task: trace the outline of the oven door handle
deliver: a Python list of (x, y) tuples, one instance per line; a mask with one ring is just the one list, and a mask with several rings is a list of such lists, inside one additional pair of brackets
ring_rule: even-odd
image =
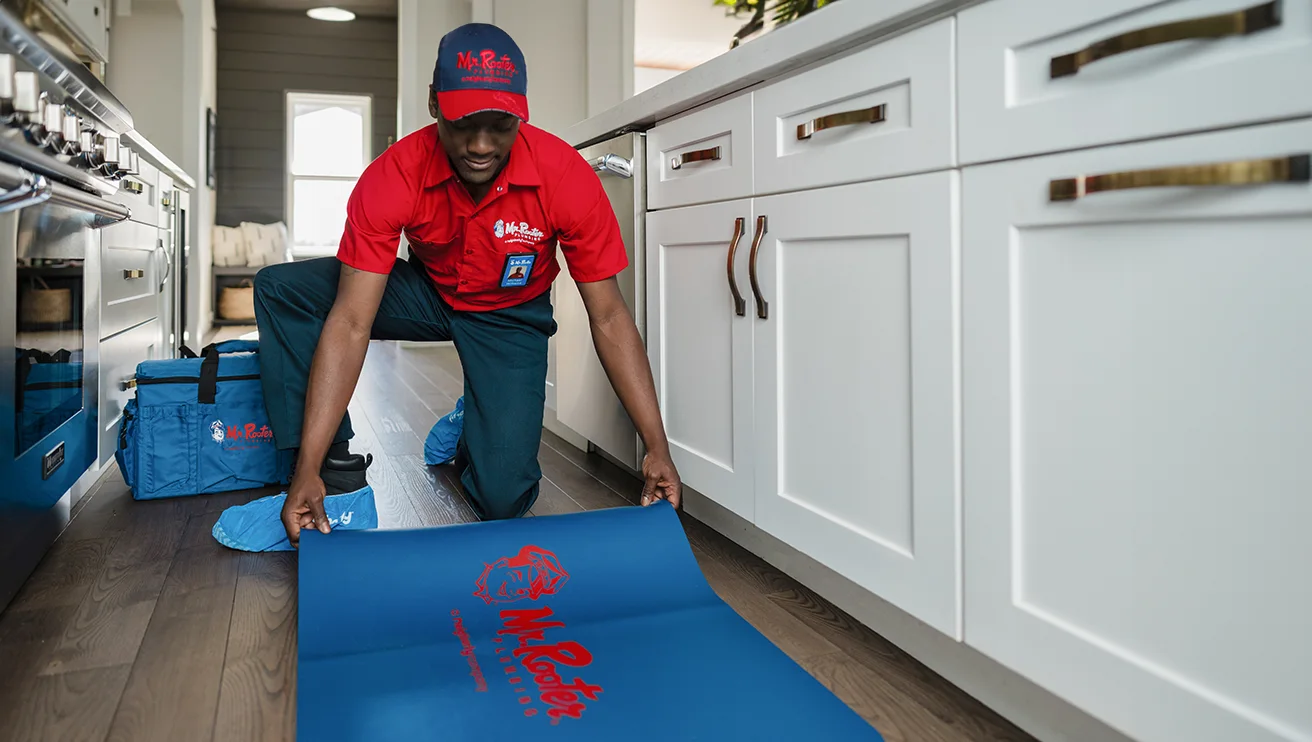
[(123, 205), (80, 190), (53, 182), (51, 195), (49, 200), (53, 203), (91, 213), (95, 217), (93, 226), (99, 228), (125, 221), (130, 217), (130, 209)]
[[(23, 177), (16, 182), (0, 177), (0, 185), (6, 189), (4, 193), (0, 195), (0, 213), (17, 210), (41, 203), (50, 199), (53, 193), (53, 184), (43, 176), (20, 171)], [(1, 177), (9, 173), (0, 173)]]
[(63, 184), (51, 181), (43, 175), (35, 174), (9, 163), (0, 162), (0, 213), (17, 210), (49, 201), (56, 204), (90, 213), (95, 217), (93, 226), (98, 228), (123, 221), (130, 217), (130, 210), (125, 206)]

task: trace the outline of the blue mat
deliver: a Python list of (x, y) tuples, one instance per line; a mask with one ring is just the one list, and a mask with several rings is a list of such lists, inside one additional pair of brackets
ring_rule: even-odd
[(302, 535), (299, 558), (298, 739), (331, 742), (418, 739), (491, 742), (502, 740), (881, 740), (879, 733), (721, 601), (704, 580), (672, 507), (663, 504), (405, 531), (306, 532)]

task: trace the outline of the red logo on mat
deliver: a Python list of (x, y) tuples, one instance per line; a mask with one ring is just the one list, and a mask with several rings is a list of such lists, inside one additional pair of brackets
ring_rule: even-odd
[(476, 581), (477, 588), (473, 595), (481, 598), (488, 604), (508, 603), (524, 599), (535, 600), (544, 595), (555, 595), (569, 578), (554, 553), (532, 545), (524, 546), (514, 557), (501, 557), (491, 564), (486, 564), (483, 573)]

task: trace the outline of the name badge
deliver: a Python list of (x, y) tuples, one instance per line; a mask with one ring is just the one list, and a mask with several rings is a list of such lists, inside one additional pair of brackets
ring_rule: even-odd
[(536, 254), (508, 254), (500, 286), (504, 288), (525, 287), (529, 281), (536, 258)]

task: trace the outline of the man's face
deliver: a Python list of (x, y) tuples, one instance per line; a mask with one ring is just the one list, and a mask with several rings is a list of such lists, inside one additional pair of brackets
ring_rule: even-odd
[(436, 118), (441, 144), (460, 179), (470, 185), (486, 185), (493, 181), (504, 165), (517, 135), (520, 123), (517, 118), (505, 113), (488, 111), (474, 114), (455, 121), (449, 121), (442, 116), (437, 104), (436, 95), (430, 93), (430, 113)]

